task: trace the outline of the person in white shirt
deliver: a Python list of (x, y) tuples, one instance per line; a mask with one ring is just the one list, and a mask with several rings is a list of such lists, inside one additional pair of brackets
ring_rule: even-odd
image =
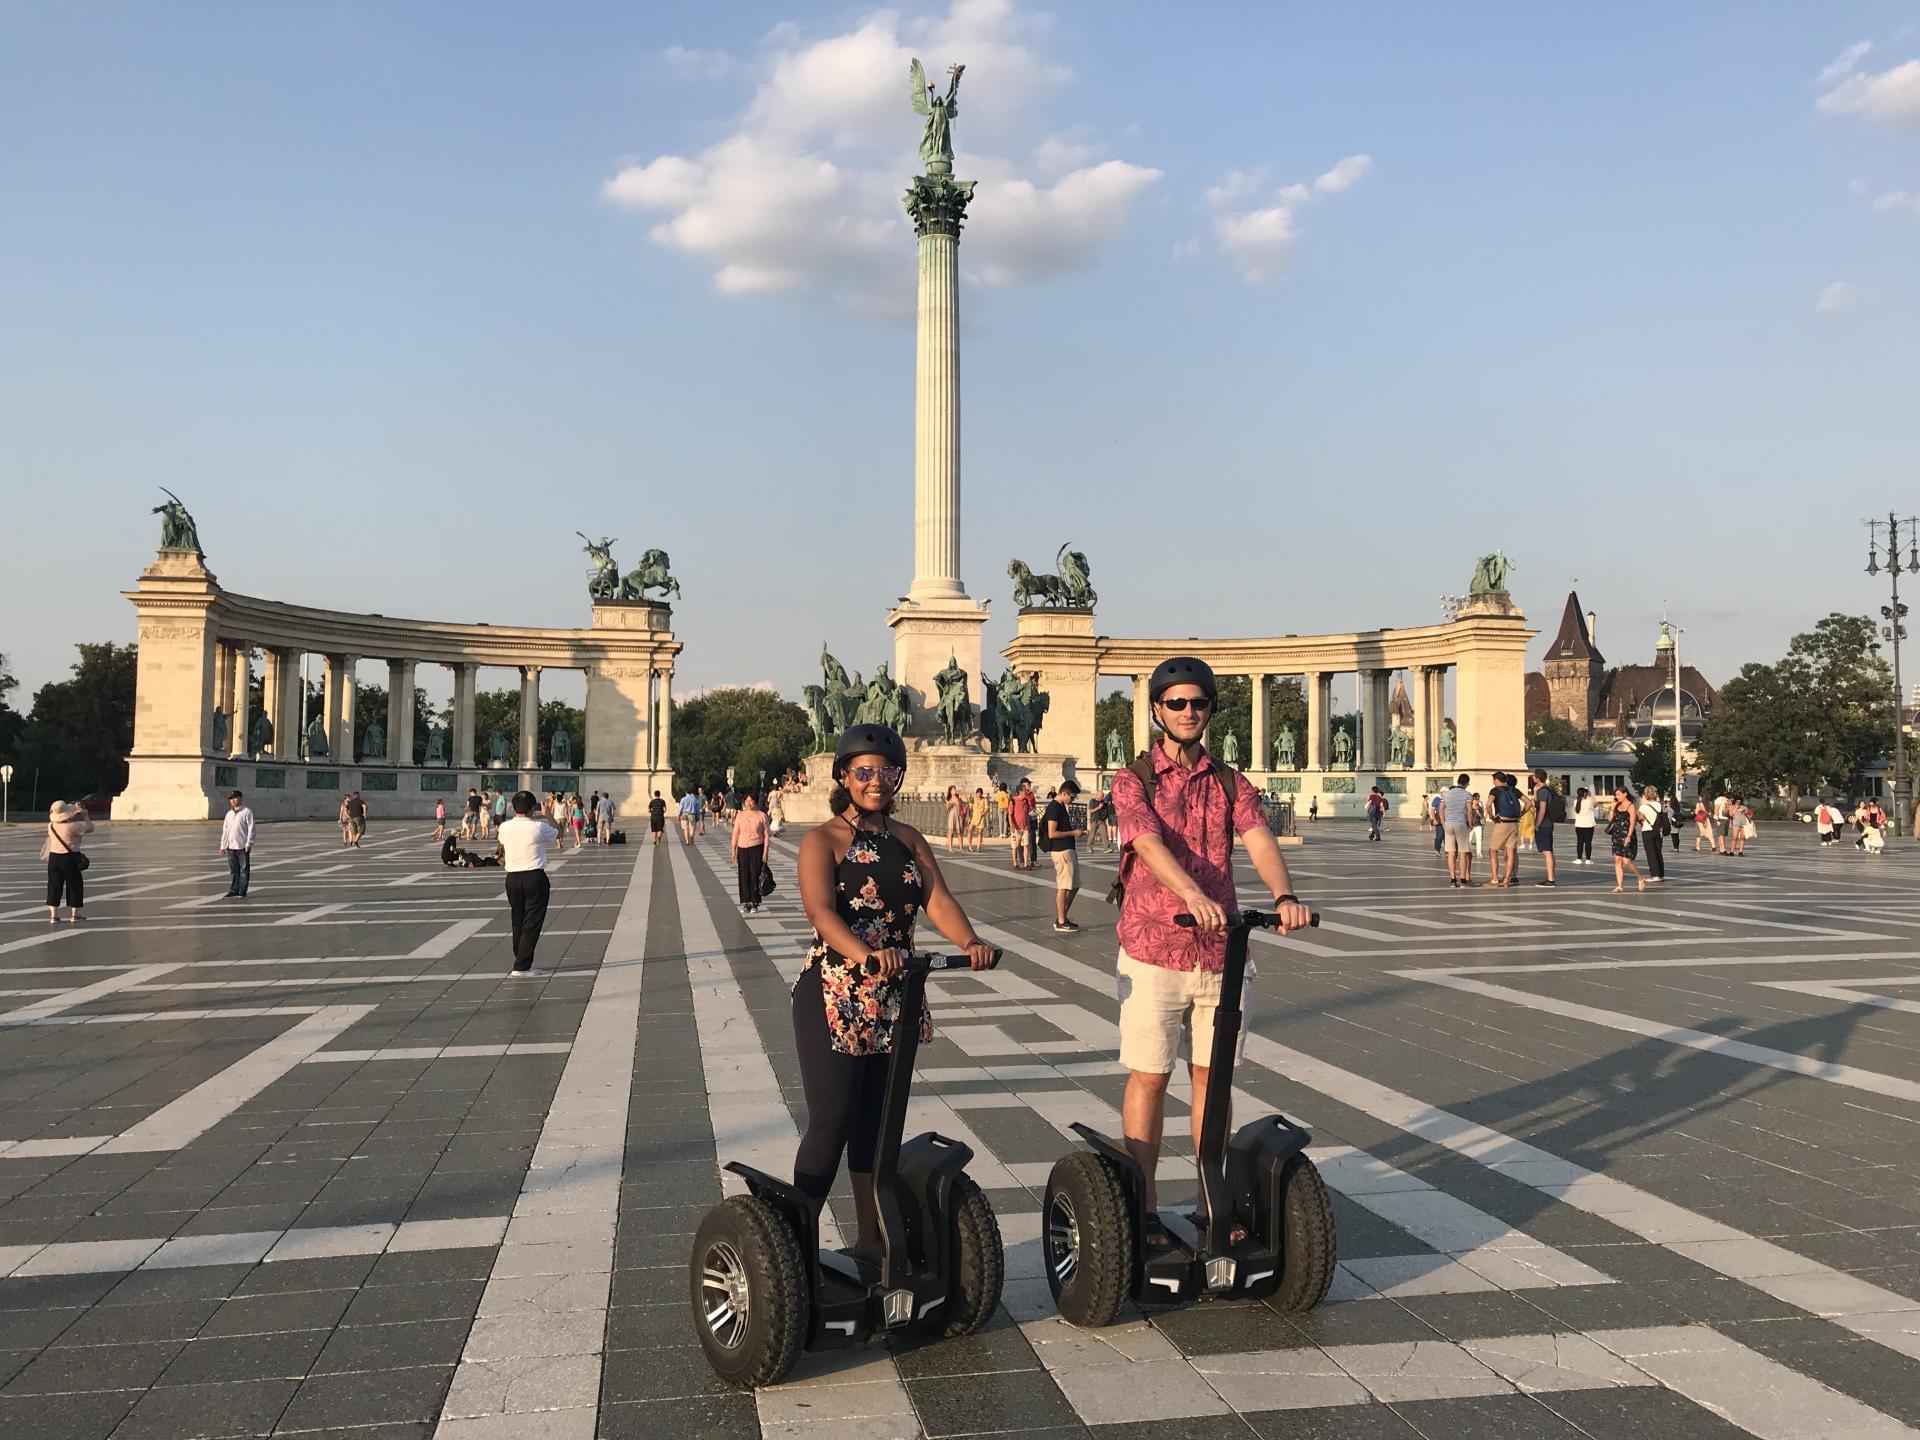
[(250, 859), (255, 837), (256, 824), (253, 812), (243, 802), (243, 792), (236, 790), (229, 794), (229, 812), (223, 817), (219, 851), (226, 856), (230, 871), (230, 888), (225, 898), (246, 898), (250, 880)]
[(1649, 785), (1644, 787), (1638, 813), (1642, 853), (1647, 862), (1649, 883), (1660, 883), (1664, 881), (1664, 862), (1662, 828), (1664, 818), (1657, 787)]
[(550, 881), (547, 872), (546, 846), (559, 837), (555, 827), (535, 814), (537, 803), (531, 792), (521, 791), (512, 796), (513, 818), (500, 824), (496, 837), (503, 857), (506, 894), (510, 908), (514, 962), (512, 976), (549, 975), (550, 970), (534, 969), (533, 962), (549, 903)]

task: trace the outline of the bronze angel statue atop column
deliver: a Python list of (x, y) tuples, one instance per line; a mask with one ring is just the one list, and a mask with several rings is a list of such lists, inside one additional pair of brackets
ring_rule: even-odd
[(951, 174), (953, 155), (950, 130), (951, 121), (957, 114), (957, 91), (965, 66), (950, 65), (948, 90), (944, 97), (928, 82), (921, 62), (915, 57), (910, 68), (911, 102), (914, 113), (925, 117), (925, 129), (919, 149), (919, 157), (927, 174)]

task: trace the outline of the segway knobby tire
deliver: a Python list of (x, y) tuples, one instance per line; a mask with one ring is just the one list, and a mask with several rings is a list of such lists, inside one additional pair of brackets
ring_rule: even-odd
[(991, 1318), (1001, 1299), (1004, 1276), (1003, 1244), (995, 1214), (984, 1192), (965, 1174), (956, 1177), (948, 1200), (951, 1218), (950, 1261), (952, 1272), (947, 1303), (929, 1316), (928, 1328), (938, 1336), (955, 1337), (973, 1333)]
[(1134, 1261), (1134, 1223), (1125, 1189), (1111, 1162), (1093, 1153), (1079, 1149), (1061, 1158), (1051, 1171), (1043, 1199), (1042, 1240), (1047, 1283), (1062, 1317), (1078, 1327), (1097, 1328), (1113, 1324), (1131, 1290)]
[(695, 1236), (690, 1267), (690, 1286), (696, 1333), (714, 1372), (727, 1382), (745, 1388), (776, 1383), (790, 1371), (804, 1346), (810, 1314), (808, 1263), (791, 1226), (776, 1205), (755, 1195), (729, 1197), (709, 1211)]
[(1281, 1173), (1282, 1205), (1279, 1219), (1283, 1269), (1279, 1284), (1266, 1303), (1281, 1314), (1302, 1313), (1318, 1305), (1331, 1287), (1337, 1260), (1336, 1224), (1327, 1189), (1315, 1165), (1302, 1154), (1288, 1159)]

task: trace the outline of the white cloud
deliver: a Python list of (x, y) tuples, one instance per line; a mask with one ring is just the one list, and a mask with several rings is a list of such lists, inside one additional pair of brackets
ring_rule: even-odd
[(1855, 308), (1862, 297), (1861, 288), (1852, 282), (1843, 280), (1830, 283), (1821, 290), (1815, 302), (1816, 312), (1826, 314), (1843, 312)]
[[(1280, 278), (1290, 265), (1300, 233), (1298, 211), (1324, 197), (1343, 193), (1354, 187), (1370, 172), (1373, 162), (1365, 153), (1343, 158), (1312, 181), (1292, 183), (1273, 191), (1266, 204), (1247, 209), (1235, 208), (1259, 193), (1266, 180), (1264, 171), (1229, 171), (1219, 183), (1205, 190), (1203, 198), (1215, 212), (1213, 226), (1216, 245), (1249, 284), (1264, 284)], [(1176, 251), (1176, 258), (1184, 258), (1185, 241)]]
[(1920, 127), (1920, 60), (1910, 60), (1876, 73), (1861, 72), (1856, 66), (1866, 52), (1863, 43), (1850, 47), (1821, 73), (1818, 83), (1826, 88), (1816, 102), (1819, 110), (1830, 115), (1859, 114), (1883, 124), (1907, 127)]
[(1903, 212), (1920, 215), (1920, 191), (1897, 190), (1882, 194), (1873, 200), (1872, 207), (1876, 212), (1895, 213)]
[[(940, 83), (950, 56), (968, 64), (955, 130), (962, 174), (979, 180), (962, 253), (972, 272), (988, 284), (1026, 284), (1085, 264), (1124, 222), (1135, 199), (1162, 176), (1160, 171), (1103, 155), (1079, 137), (1045, 129), (1037, 113), (1045, 100), (1073, 81), (1069, 70), (1038, 53), (1045, 20), (1018, 13), (1010, 0), (952, 0), (945, 14), (921, 18), (878, 9), (839, 34), (809, 37), (792, 23), (775, 27), (755, 62), (759, 87), (727, 136), (695, 155), (668, 154), (624, 167), (603, 185), (603, 198), (626, 209), (658, 216), (649, 238), (706, 264), (722, 294), (815, 292), (875, 314), (910, 315), (915, 274), (910, 225), (899, 198), (915, 169), (919, 123), (909, 110), (908, 66), (916, 54)], [(1027, 154), (1024, 166), (1001, 157)]]
[(1815, 81), (1817, 87), (1826, 87), (1853, 73), (1857, 68), (1859, 62), (1873, 47), (1872, 41), (1859, 41), (1848, 46), (1820, 72)]
[(684, 47), (676, 44), (668, 46), (662, 53), (663, 57), (672, 68), (707, 79), (725, 78), (739, 68), (740, 62), (732, 55), (723, 51)]

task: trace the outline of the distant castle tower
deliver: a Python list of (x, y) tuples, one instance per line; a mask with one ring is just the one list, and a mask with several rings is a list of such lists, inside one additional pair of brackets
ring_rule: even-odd
[(1543, 669), (1548, 688), (1550, 714), (1570, 722), (1583, 733), (1590, 733), (1600, 703), (1605, 661), (1593, 642), (1589, 618), (1582, 613), (1577, 593), (1570, 591), (1559, 630), (1546, 654)]

